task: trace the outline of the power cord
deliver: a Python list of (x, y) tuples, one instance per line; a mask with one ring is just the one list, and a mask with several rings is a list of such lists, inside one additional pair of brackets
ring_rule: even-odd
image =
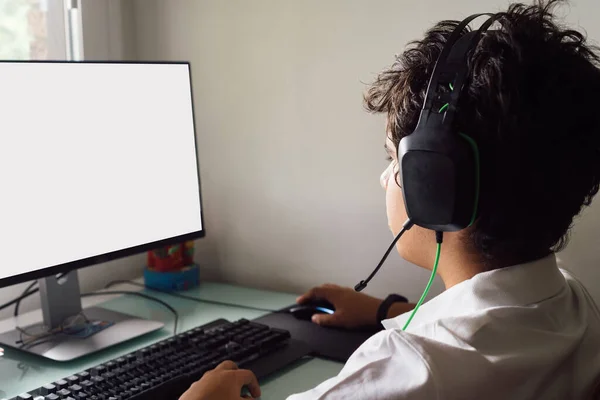
[(18, 303), (24, 299), (38, 292), (40, 290), (38, 289), (34, 289), (30, 291), (25, 293), (24, 293), (20, 296), (0, 306), (0, 311), (1, 311), (13, 305)]
[[(14, 299), (0, 306), (0, 311), (1, 311), (15, 304), (15, 309), (14, 316), (18, 316), (20, 302), (26, 298), (38, 292), (40, 288), (32, 289), (37, 283), (37, 281), (33, 281), (24, 291), (21, 295)], [(58, 275), (56, 279), (60, 279), (69, 274), (68, 273), (63, 273)]]
[(171, 296), (188, 300), (200, 303), (226, 306), (246, 309), (250, 310), (270, 312), (277, 313), (281, 310), (276, 310), (264, 308), (243, 305), (231, 303), (212, 300), (199, 299), (194, 297), (181, 294), (147, 286), (133, 281), (127, 280), (116, 280), (108, 283), (105, 287), (106, 288), (119, 284), (127, 284), (150, 290), (156, 292), (166, 294)]
[(430, 278), (426, 287), (421, 297), (414, 308), (402, 330), (405, 331), (409, 325), (428, 293), (435, 277), (437, 270), (439, 262), (441, 251), (441, 247), (443, 239), (443, 232), (436, 231), (436, 252), (434, 264)]
[(38, 282), (37, 280), (35, 281), (33, 281), (22, 293), (20, 297), (20, 298), (15, 305), (14, 314), (13, 314), (15, 317), (18, 316), (19, 312), (20, 303), (24, 298), (23, 296), (31, 290)]

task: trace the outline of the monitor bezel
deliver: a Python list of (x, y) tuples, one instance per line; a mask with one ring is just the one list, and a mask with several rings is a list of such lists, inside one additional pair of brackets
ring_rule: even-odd
[(79, 269), (89, 267), (142, 253), (162, 247), (199, 239), (206, 236), (201, 181), (195, 107), (191, 66), (189, 61), (100, 61), (91, 60), (77, 61), (55, 60), (0, 60), (0, 64), (30, 64), (34, 63), (73, 64), (95, 64), (164, 65), (186, 65), (188, 69), (192, 107), (192, 114), (197, 175), (199, 192), (199, 198), (201, 230), (131, 247), (61, 264), (51, 266), (33, 271), (7, 277), (0, 279), (0, 289), (20, 283), (66, 273)]

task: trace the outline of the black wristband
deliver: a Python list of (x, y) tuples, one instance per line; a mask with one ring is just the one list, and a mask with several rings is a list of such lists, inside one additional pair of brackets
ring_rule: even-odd
[(390, 294), (381, 304), (378, 309), (376, 316), (378, 324), (382, 324), (380, 323), (387, 318), (388, 311), (392, 304), (399, 302), (408, 303), (408, 299), (403, 296), (396, 294)]

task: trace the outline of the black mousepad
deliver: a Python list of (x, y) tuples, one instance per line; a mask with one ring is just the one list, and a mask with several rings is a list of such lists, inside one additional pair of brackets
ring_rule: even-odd
[(314, 355), (333, 360), (345, 363), (353, 352), (366, 340), (373, 335), (381, 330), (377, 327), (367, 328), (360, 330), (350, 330), (335, 328), (321, 327), (309, 321), (299, 320), (286, 311), (296, 305), (292, 305), (281, 310), (253, 320), (259, 323), (265, 324), (275, 328), (284, 329), (290, 331), (292, 338), (302, 341), (309, 345), (314, 351)]

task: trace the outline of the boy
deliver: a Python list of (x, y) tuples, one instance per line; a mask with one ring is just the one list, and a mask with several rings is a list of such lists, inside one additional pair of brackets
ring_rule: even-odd
[[(319, 399), (589, 399), (600, 376), (600, 313), (583, 286), (568, 273), (558, 268), (554, 253), (564, 246), (573, 219), (598, 191), (600, 183), (600, 59), (581, 34), (556, 25), (551, 12), (558, 0), (529, 6), (514, 4), (498, 17), (502, 27), (487, 32), (468, 56), (469, 76), (461, 96), (455, 121), (456, 127), (479, 145), (481, 182), (477, 219), (472, 226), (457, 232), (445, 232), (438, 272), (447, 290), (421, 307), (406, 331), (402, 330), (414, 305), (397, 301), (385, 310), (384, 330), (366, 341), (348, 360), (341, 373), (306, 393), (290, 396), (290, 400)], [(399, 178), (397, 151), (400, 140), (415, 130), (433, 67), (457, 21), (443, 21), (431, 28), (422, 40), (412, 43), (391, 68), (381, 73), (367, 93), (365, 101), (368, 111), (388, 114), (386, 147), (391, 162), (380, 179), (386, 194), (388, 223), (394, 235), (398, 234), (407, 218)], [(298, 299), (325, 298), (336, 306), (334, 315), (315, 315), (314, 323), (352, 328), (376, 323), (382, 301), (341, 287), (326, 285), (313, 289)], [(256, 380), (249, 371), (237, 371), (234, 363), (225, 363), (198, 382), (181, 398), (185, 400), (236, 399), (245, 384), (256, 398), (260, 393)], [(415, 226), (398, 243), (397, 248), (402, 258), (430, 270), (434, 263), (436, 244), (434, 232)]]

